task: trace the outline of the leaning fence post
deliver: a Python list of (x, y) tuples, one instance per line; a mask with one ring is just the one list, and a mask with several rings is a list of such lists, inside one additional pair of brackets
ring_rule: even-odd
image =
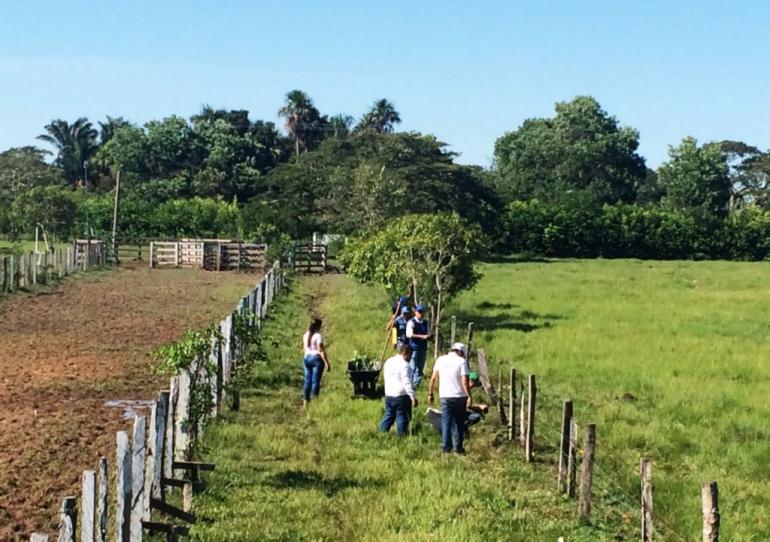
[(116, 485), (115, 538), (116, 542), (128, 542), (130, 538), (131, 504), (132, 476), (131, 477), (132, 461), (131, 446), (127, 432), (120, 430), (117, 434), (116, 465), (117, 470)]
[(640, 464), (641, 488), (641, 518), (642, 522), (641, 529), (642, 534), (641, 538), (642, 542), (652, 542), (653, 522), (652, 471), (652, 461), (646, 458), (642, 458)]
[(579, 516), (581, 521), (585, 521), (589, 518), (591, 509), (592, 485), (593, 470), (595, 453), (596, 431), (596, 424), (587, 424), (585, 429), (584, 446), (585, 450), (581, 468), (579, 511)]
[(559, 492), (564, 492), (566, 488), (567, 467), (568, 459), (569, 447), (570, 427), (573, 414), (573, 404), (571, 398), (563, 401), (563, 411), (559, 449), (560, 451), (558, 469), (557, 487)]
[(94, 542), (95, 528), (94, 530), (96, 495), (95, 471), (91, 470), (84, 470), (82, 476), (81, 507), (81, 542)]
[(450, 346), (456, 342), (456, 316), (454, 315), (452, 316), (451, 317)]
[(531, 462), (533, 458), (534, 434), (535, 419), (536, 399), (536, 379), (535, 375), (528, 375), (528, 397), (527, 420), (527, 431), (525, 447), (525, 456), (527, 462)]
[(703, 542), (719, 542), (720, 518), (718, 496), (718, 485), (716, 481), (707, 482), (702, 485), (702, 505), (703, 525), (702, 538)]
[(516, 381), (516, 372), (515, 368), (511, 367), (509, 377), (509, 440), (511, 441), (515, 440), (516, 416), (516, 391), (515, 387)]
[(107, 526), (108, 487), (108, 480), (107, 463), (106, 458), (100, 457), (99, 461), (97, 485), (98, 487), (96, 517), (96, 542), (106, 542)]
[(63, 498), (60, 510), (60, 515), (58, 537), (57, 542), (75, 542), (76, 522), (77, 513), (76, 508), (76, 497), (69, 496)]
[(179, 372), (178, 379), (178, 395), (175, 410), (174, 452), (173, 459), (179, 461), (185, 460), (189, 444), (190, 429), (189, 424), (190, 383), (190, 375), (187, 370), (183, 369)]
[(166, 452), (166, 441), (168, 417), (170, 400), (170, 391), (160, 391), (158, 399), (155, 404), (155, 422), (153, 428), (154, 434), (154, 438), (151, 443), (152, 447), (152, 460), (153, 466), (151, 491), (149, 496), (159, 499), (163, 499), (163, 488), (162, 479), (164, 476), (164, 459)]
[(130, 538), (130, 542), (141, 542), (142, 538), (142, 527), (144, 492), (146, 425), (146, 418), (143, 416), (136, 416), (134, 421), (132, 445), (131, 492), (131, 505)]

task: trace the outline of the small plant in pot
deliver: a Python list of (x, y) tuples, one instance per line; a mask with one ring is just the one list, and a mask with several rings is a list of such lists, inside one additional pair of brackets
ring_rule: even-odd
[(353, 356), (348, 362), (348, 371), (349, 377), (354, 387), (354, 396), (377, 397), (376, 386), (378, 381), (381, 368), (381, 364), (379, 360), (373, 357), (354, 351)]

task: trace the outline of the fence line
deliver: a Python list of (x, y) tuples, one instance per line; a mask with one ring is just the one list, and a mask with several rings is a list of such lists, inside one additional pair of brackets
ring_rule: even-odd
[[(192, 410), (202, 399), (196, 395), (191, 382), (205, 382), (211, 385), (209, 400), (205, 406), (207, 415), (215, 415), (220, 410), (231, 380), (244, 355), (246, 334), (259, 327), (278, 294), (286, 284), (280, 261), (276, 261), (269, 271), (239, 302), (234, 311), (221, 320), (217, 328), (222, 339), (212, 340), (205, 356), (170, 378), (169, 390), (162, 390), (152, 407), (149, 419), (136, 415), (131, 435), (126, 430), (117, 432), (112, 521), (107, 522), (108, 460), (102, 456), (96, 470), (84, 470), (81, 498), (66, 497), (62, 502), (57, 542), (75, 542), (78, 530), (83, 541), (140, 542), (146, 532), (164, 534), (168, 542), (189, 534), (189, 526), (197, 520), (191, 508), (192, 495), (201, 488), (201, 471), (214, 470), (215, 465), (187, 460), (195, 440), (200, 438), (203, 426), (191, 426)], [(182, 508), (176, 506), (169, 501), (173, 489), (181, 489)], [(48, 534), (33, 533), (30, 540), (41, 542), (49, 541)], [(113, 533), (106, 532), (108, 524), (113, 525)], [(99, 479), (95, 483), (95, 471)], [(77, 530), (77, 519), (81, 522)]]
[(79, 271), (85, 271), (95, 267), (101, 267), (107, 264), (103, 243), (99, 241), (76, 241), (64, 248), (52, 248), (50, 252), (41, 253), (30, 252), (19, 255), (0, 256), (0, 294), (12, 293), (21, 289), (28, 289), (38, 285), (47, 285)]

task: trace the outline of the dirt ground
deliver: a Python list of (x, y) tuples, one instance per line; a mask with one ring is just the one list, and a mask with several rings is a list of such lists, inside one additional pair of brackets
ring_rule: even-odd
[(202, 329), (226, 315), (258, 279), (257, 275), (181, 270), (152, 271), (145, 268), (129, 268), (74, 277), (48, 291), (0, 298), (0, 541), (28, 539), (32, 531), (54, 531), (61, 497), (78, 494), (82, 470), (95, 468), (99, 455), (105, 455), (112, 470), (116, 431), (131, 428), (131, 422), (123, 418), (124, 409), (105, 406), (107, 400), (150, 400), (169, 385), (167, 379), (151, 374), (149, 353), (155, 348), (178, 338), (185, 329)]

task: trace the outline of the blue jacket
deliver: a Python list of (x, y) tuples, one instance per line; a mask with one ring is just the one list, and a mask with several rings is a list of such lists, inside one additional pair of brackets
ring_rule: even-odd
[[(428, 322), (424, 319), (419, 323), (414, 316), (410, 320), (413, 324), (413, 333), (420, 335), (427, 335), (429, 332)], [(427, 351), (428, 341), (425, 339), (409, 338), (409, 347), (414, 351)]]
[(397, 337), (397, 341), (402, 343), (406, 341), (406, 329), (408, 321), (402, 316), (398, 316), (394, 322), (394, 326), (396, 330)]

